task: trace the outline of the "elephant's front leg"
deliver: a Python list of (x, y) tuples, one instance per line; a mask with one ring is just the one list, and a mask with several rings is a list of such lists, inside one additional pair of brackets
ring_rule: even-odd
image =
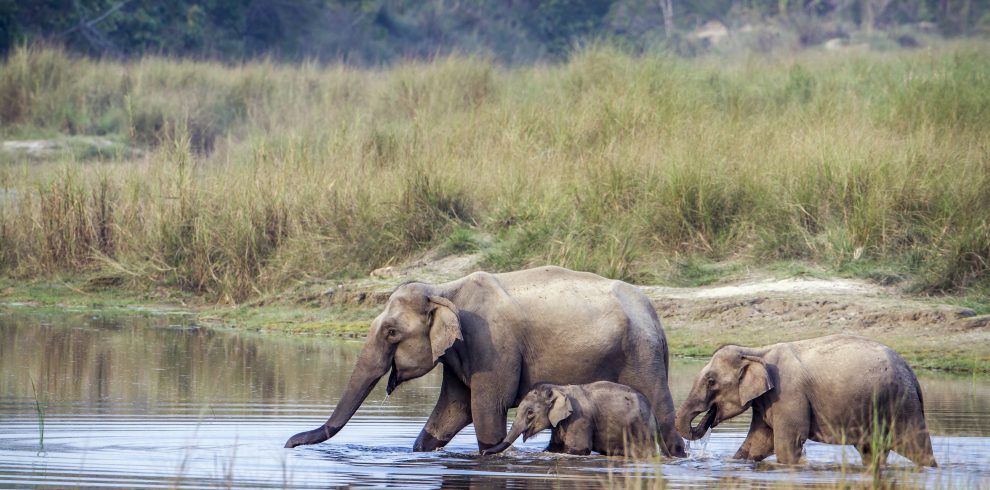
[[(563, 452), (567, 454), (576, 455), (587, 455), (591, 454), (593, 447), (593, 432), (594, 428), (591, 423), (585, 420), (577, 420), (568, 424), (566, 428), (561, 427), (561, 438), (563, 442)], [(603, 448), (595, 448), (603, 451), (604, 454), (611, 455), (622, 455), (621, 450), (616, 454), (610, 451), (610, 447)]]
[(563, 452), (564, 444), (562, 439), (558, 430), (553, 430), (551, 433), (551, 438), (548, 445), (545, 449), (546, 452), (550, 452), (557, 453)]
[(809, 416), (811, 411), (806, 404), (796, 403), (792, 405), (797, 409), (783, 410), (784, 413), (773, 418), (773, 446), (779, 463), (792, 465), (802, 463), (803, 447), (808, 437), (810, 426)]
[(765, 423), (762, 414), (754, 411), (750, 429), (748, 434), (742, 445), (733, 457), (734, 459), (751, 460), (759, 462), (773, 454), (774, 450), (773, 430)]
[(478, 387), (471, 391), (471, 412), (479, 448), (482, 451), (498, 444), (503, 441), (507, 432), (506, 427), (507, 411), (514, 400), (515, 388), (506, 390), (501, 379), (494, 375), (474, 375), (471, 381), (472, 386)]
[(470, 391), (458, 377), (452, 373), (445, 366), (439, 398), (431, 415), (414, 444), (414, 451), (432, 451), (444, 447), (457, 433), (471, 422), (471, 398)]

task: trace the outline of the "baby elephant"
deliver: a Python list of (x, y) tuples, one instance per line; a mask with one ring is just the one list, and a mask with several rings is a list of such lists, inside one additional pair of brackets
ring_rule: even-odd
[(624, 385), (603, 381), (580, 385), (566, 385), (538, 384), (523, 399), (517, 409), (517, 414), (510, 431), (502, 442), (482, 452), (482, 454), (494, 454), (506, 450), (521, 434), (525, 440), (549, 427), (553, 428), (550, 444), (546, 451), (585, 455), (593, 451), (606, 455), (624, 455), (632, 457), (645, 457), (657, 454), (655, 420), (647, 399), (637, 391)]
[[(759, 461), (776, 453), (779, 463), (794, 464), (800, 461), (806, 439), (831, 444), (852, 444), (860, 452), (864, 464), (884, 463), (890, 448), (923, 466), (936, 466), (924, 415), (922, 393), (916, 377), (905, 361), (890, 348), (865, 338), (848, 335), (831, 336), (754, 348), (727, 345), (716, 351), (697, 379), (677, 414), (676, 429), (690, 441), (702, 437), (708, 429), (753, 407), (753, 415), (749, 433), (734, 458)], [(696, 415), (708, 411), (698, 426), (690, 426)]]

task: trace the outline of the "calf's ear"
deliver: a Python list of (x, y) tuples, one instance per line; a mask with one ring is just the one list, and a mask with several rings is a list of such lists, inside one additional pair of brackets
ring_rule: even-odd
[(747, 404), (770, 390), (774, 387), (766, 366), (763, 360), (758, 357), (748, 355), (743, 357), (743, 365), (740, 371), (739, 390), (739, 394), (740, 400), (743, 405)]
[(570, 399), (563, 393), (557, 390), (553, 390), (548, 416), (552, 427), (556, 427), (560, 422), (570, 416), (573, 411), (573, 408)]

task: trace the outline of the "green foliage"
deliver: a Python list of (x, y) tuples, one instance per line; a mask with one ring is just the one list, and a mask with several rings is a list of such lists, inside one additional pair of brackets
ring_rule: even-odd
[(701, 257), (691, 255), (681, 260), (675, 261), (675, 265), (670, 282), (675, 285), (682, 287), (695, 287), (707, 285), (717, 282), (733, 272), (734, 267), (710, 262)]
[(957, 51), (939, 69), (919, 74), (909, 72), (904, 74), (905, 89), (891, 94), (893, 110), (889, 112), (888, 123), (899, 130), (909, 130), (927, 126), (986, 132), (990, 127), (990, 73), (983, 62), (987, 54), (983, 49)]
[[(0, 55), (25, 42), (50, 42), (86, 55), (136, 58), (149, 54), (238, 61), (261, 58), (297, 61), (305, 59), (373, 66), (408, 59), (429, 59), (454, 53), (480, 53), (508, 63), (567, 59), (573, 52), (605, 38), (635, 52), (671, 50), (687, 56), (715, 51), (785, 52), (794, 48), (820, 45), (828, 40), (856, 38), (878, 48), (921, 45), (937, 31), (945, 36), (987, 34), (990, 3), (984, 0), (953, 2), (930, 0), (907, 2), (791, 2), (775, 0), (741, 2), (725, 0), (673, 1), (673, 32), (666, 32), (659, 2), (652, 0), (547, 0), (531, 1), (475, 0), (471, 2), (382, 0), (253, 0), (248, 2), (231, 0), (126, 0), (26, 1), (0, 0)], [(729, 40), (716, 42), (690, 34), (710, 21), (718, 21), (734, 31)]]
[(457, 226), (451, 232), (442, 246), (442, 252), (449, 255), (455, 255), (471, 253), (478, 251), (481, 246), (481, 242), (476, 231), (470, 228), (461, 226)]
[(588, 38), (602, 31), (603, 21), (610, 8), (612, 1), (592, 0), (547, 0), (535, 3), (535, 8), (525, 19), (532, 33), (546, 48), (550, 53), (559, 56), (567, 53), (579, 40)]

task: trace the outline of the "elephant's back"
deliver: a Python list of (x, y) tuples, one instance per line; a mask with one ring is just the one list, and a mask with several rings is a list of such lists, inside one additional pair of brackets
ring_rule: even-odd
[[(810, 385), (808, 393), (812, 403), (820, 414), (831, 414), (823, 418), (829, 419), (838, 426), (861, 424), (869, 421), (873, 409), (880, 406), (898, 405), (898, 410), (916, 411), (920, 407), (921, 401), (914, 375), (905, 361), (892, 349), (876, 341), (852, 335), (833, 335), (794, 343), (799, 353), (801, 367)], [(841, 402), (841, 407), (834, 407), (837, 400)], [(830, 423), (826, 419), (825, 426)]]
[[(516, 329), (525, 361), (523, 368), (523, 389), (531, 382), (552, 382), (560, 384), (581, 384), (597, 380), (617, 380), (628, 364), (640, 362), (631, 350), (644, 349), (657, 354), (661, 352), (663, 338), (657, 321), (649, 317), (656, 314), (648, 299), (633, 286), (588, 273), (572, 271), (557, 267), (543, 267), (521, 271), (494, 275), (522, 320)], [(652, 364), (641, 369), (662, 370), (662, 365)], [(665, 373), (657, 371), (658, 376)]]
[(645, 312), (650, 302), (635, 287), (619, 281), (607, 279), (591, 273), (574, 271), (554, 266), (547, 266), (538, 268), (493, 275), (512, 300), (533, 323), (544, 325), (558, 323), (570, 325), (574, 328), (592, 328), (602, 330), (602, 334), (617, 335), (625, 332), (611, 331), (612, 327), (623, 330), (628, 326), (630, 309), (625, 303), (638, 299), (646, 301), (638, 307)]
[(804, 369), (818, 378), (823, 378), (830, 382), (840, 382), (844, 385), (857, 384), (882, 384), (894, 381), (906, 365), (897, 353), (885, 345), (867, 338), (852, 335), (838, 334), (792, 343)]
[(848, 370), (860, 372), (864, 369), (888, 368), (899, 362), (903, 362), (896, 353), (886, 345), (864, 337), (846, 334), (838, 334), (789, 343), (794, 347), (797, 354), (804, 364), (840, 372)]
[(589, 272), (576, 271), (556, 266), (543, 266), (541, 267), (503, 273), (491, 274), (511, 296), (524, 296), (538, 294), (540, 290), (549, 287), (558, 287), (569, 286), (579, 290), (591, 290), (606, 291), (612, 283), (617, 282)]
[(636, 433), (645, 428), (645, 433), (655, 432), (655, 421), (649, 402), (642, 393), (626, 385), (605, 381), (599, 381), (582, 386), (593, 404), (598, 407), (599, 423), (607, 423), (618, 430), (616, 435), (621, 439), (623, 433)]

